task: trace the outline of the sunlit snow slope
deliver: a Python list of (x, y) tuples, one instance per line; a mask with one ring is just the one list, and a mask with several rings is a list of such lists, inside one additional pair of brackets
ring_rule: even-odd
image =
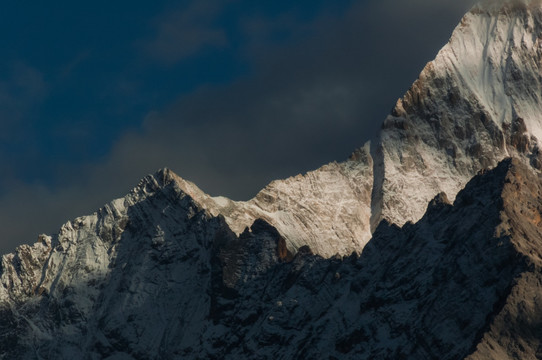
[(437, 193), (443, 191), (452, 199), (471, 177), (482, 169), (495, 166), (498, 161), (508, 156), (519, 156), (540, 169), (541, 163), (539, 149), (542, 136), (542, 6), (540, 1), (515, 1), (509, 2), (489, 1), (484, 5), (475, 6), (460, 22), (447, 45), (440, 51), (435, 60), (427, 64), (419, 78), (403, 98), (399, 100), (391, 115), (385, 120), (379, 142), (375, 142), (375, 188), (372, 206), (374, 227), (382, 217), (400, 225), (409, 220), (417, 220), (423, 215), (427, 202)]

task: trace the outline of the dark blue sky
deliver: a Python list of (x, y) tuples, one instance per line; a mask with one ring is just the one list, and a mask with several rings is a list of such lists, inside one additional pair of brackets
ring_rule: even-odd
[(0, 44), (3, 56), (0, 78), (5, 80), (4, 89), (9, 95), (4, 104), (10, 135), (2, 145), (3, 151), (18, 155), (10, 159), (13, 175), (20, 180), (55, 185), (57, 175), (50, 170), (76, 163), (98, 161), (109, 153), (113, 144), (126, 130), (139, 130), (146, 114), (154, 109), (161, 109), (181, 95), (189, 93), (204, 85), (228, 84), (254, 71), (247, 49), (252, 41), (263, 41), (262, 46), (279, 46), (299, 36), (288, 27), (264, 30), (263, 39), (253, 39), (249, 28), (252, 21), (272, 21), (286, 14), (297, 23), (309, 22), (323, 13), (339, 14), (348, 8), (348, 0), (337, 6), (329, 1), (276, 1), (265, 3), (249, 1), (199, 2), (162, 1), (126, 3), (98, 1), (84, 3), (62, 2), (47, 4), (7, 3), (0, 18), (2, 33), (12, 35), (2, 37)]
[(33, 242), (39, 232), (53, 233), (64, 221), (91, 212), (114, 197), (122, 196), (148, 173), (166, 165), (212, 194), (247, 200), (270, 180), (305, 172), (332, 160), (342, 160), (372, 137), (397, 98), (405, 92), (421, 70), (447, 40), (459, 19), (471, 4), (471, 0), (414, 0), (407, 4), (399, 0), (334, 1), (330, 0), (256, 2), (248, 0), (202, 0), (194, 1), (113, 2), (109, 1), (78, 2), (58, 1), (51, 3), (5, 2), (0, 13), (0, 141), (0, 226), (2, 233), (0, 252), (11, 251), (15, 244)]

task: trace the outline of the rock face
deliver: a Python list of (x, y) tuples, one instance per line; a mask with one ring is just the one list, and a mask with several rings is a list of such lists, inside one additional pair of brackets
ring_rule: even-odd
[(378, 359), (403, 358), (476, 359), (539, 358), (540, 334), (542, 263), (542, 177), (519, 160), (508, 159), (491, 171), (475, 177), (457, 197), (452, 206), (442, 194), (434, 198), (420, 222), (399, 227), (382, 221), (361, 256), (322, 258), (304, 246), (294, 255), (290, 253), (277, 229), (260, 219), (238, 237), (230, 230), (222, 216), (214, 217), (182, 190), (173, 175), (165, 170), (147, 178), (124, 199), (109, 203), (94, 216), (79, 218), (63, 227), (57, 237), (44, 237), (32, 247), (23, 246), (13, 255), (4, 256), (1, 275), (0, 354), (2, 358), (34, 359), (47, 358), (68, 359), (83, 354), (86, 359), (153, 359), (198, 358), (221, 359), (285, 358)]
[(409, 220), (415, 221), (422, 216), (427, 202), (440, 192), (445, 192), (451, 199), (479, 170), (494, 166), (505, 157), (512, 156), (523, 158), (540, 169), (540, 142), (542, 135), (542, 2), (536, 1), (488, 1), (484, 4), (475, 6), (462, 20), (455, 30), (448, 44), (440, 51), (435, 60), (429, 63), (404, 97), (398, 101), (390, 116), (385, 120), (378, 144), (373, 151), (376, 157), (374, 202), (373, 207), (373, 227), (383, 218), (400, 225)]
[(540, 144), (542, 137), (542, 4), (538, 1), (501, 1), (475, 6), (463, 19), (451, 38), (383, 123), (379, 138), (358, 150), (346, 162), (329, 164), (307, 174), (273, 182), (248, 202), (237, 202), (221, 197), (211, 197), (167, 169), (145, 178), (126, 197), (112, 201), (96, 213), (67, 222), (54, 236), (41, 235), (34, 246), (25, 245), (2, 257), (0, 277), (0, 359), (95, 359), (266, 359), (270, 358), (383, 359), (398, 358), (421, 359), (542, 359), (542, 287), (542, 190)]
[(338, 254), (344, 255), (361, 250), (370, 238), (371, 200), (373, 185), (373, 165), (369, 144), (354, 152), (349, 160), (341, 163), (330, 163), (314, 171), (283, 180), (274, 181), (258, 193), (256, 197), (246, 202), (236, 202), (223, 197), (213, 198), (202, 192), (196, 185), (179, 178), (182, 188), (214, 216), (223, 215), (230, 228), (239, 235), (257, 219), (263, 219), (274, 226), (285, 239), (288, 248), (294, 252), (302, 246), (308, 246), (322, 256), (329, 257)]

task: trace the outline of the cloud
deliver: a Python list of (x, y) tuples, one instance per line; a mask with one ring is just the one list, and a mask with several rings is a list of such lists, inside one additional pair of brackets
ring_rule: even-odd
[(85, 50), (78, 53), (77, 53), (73, 59), (65, 65), (62, 68), (60, 75), (60, 79), (65, 79), (71, 76), (76, 69), (85, 61), (90, 57), (92, 52), (89, 50)]
[[(414, 5), (397, 0), (381, 0), (369, 2), (355, 2), (345, 13), (332, 15), (326, 14), (304, 22), (290, 15), (281, 15), (272, 18), (246, 19), (243, 29), (250, 40), (241, 51), (251, 65), (252, 73), (229, 84), (203, 86), (191, 94), (179, 96), (170, 106), (148, 113), (142, 129), (125, 133), (102, 162), (58, 169), (56, 189), (36, 184), (15, 184), (9, 194), (0, 195), (0, 227), (4, 228), (1, 252), (11, 251), (16, 244), (33, 241), (39, 232), (52, 232), (63, 222), (78, 215), (90, 213), (111, 199), (122, 196), (146, 174), (167, 166), (213, 195), (226, 195), (236, 199), (248, 199), (268, 182), (316, 168), (329, 161), (342, 160), (372, 137), (395, 102), (408, 88), (423, 67), (447, 41), (453, 28), (470, 5), (470, 1), (437, 1), (415, 0)], [(172, 63), (193, 54), (206, 46), (226, 46), (221, 35), (205, 35), (206, 29), (221, 32), (213, 23), (221, 8), (213, 2), (195, 2), (184, 10), (158, 19), (156, 36), (147, 49), (163, 63)], [(279, 42), (271, 41), (277, 31), (288, 35)]]
[(191, 56), (206, 48), (222, 48), (228, 45), (228, 40), (225, 31), (215, 24), (216, 19), (226, 2), (222, 3), (211, 0), (203, 0), (199, 1), (194, 1), (185, 8), (175, 10), (159, 17), (153, 22), (157, 32), (153, 38), (143, 42), (143, 47), (151, 58), (165, 64), (172, 64)]

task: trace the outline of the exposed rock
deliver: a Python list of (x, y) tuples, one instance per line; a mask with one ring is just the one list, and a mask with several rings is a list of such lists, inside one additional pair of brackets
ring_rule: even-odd
[[(22, 284), (1, 287), (0, 357), (9, 358), (69, 358), (82, 353), (89, 359), (113, 356), (128, 358), (212, 358), (231, 359), (274, 358), (428, 358), (451, 359), (465, 358), (536, 358), (540, 343), (539, 326), (540, 305), (537, 296), (542, 277), (542, 178), (519, 160), (508, 159), (492, 170), (476, 176), (457, 197), (452, 206), (442, 193), (434, 199), (421, 221), (400, 228), (383, 220), (361, 256), (324, 258), (314, 254), (306, 245), (294, 256), (284, 251), (284, 241), (276, 229), (261, 219), (237, 237), (222, 217), (214, 217), (181, 190), (175, 180), (162, 182), (160, 174), (147, 178), (126, 198), (112, 202), (96, 214), (66, 224), (57, 237), (45, 238), (32, 247), (21, 246), (15, 256), (5, 256), (2, 277), (2, 284)], [(118, 222), (127, 224), (121, 232)]]

